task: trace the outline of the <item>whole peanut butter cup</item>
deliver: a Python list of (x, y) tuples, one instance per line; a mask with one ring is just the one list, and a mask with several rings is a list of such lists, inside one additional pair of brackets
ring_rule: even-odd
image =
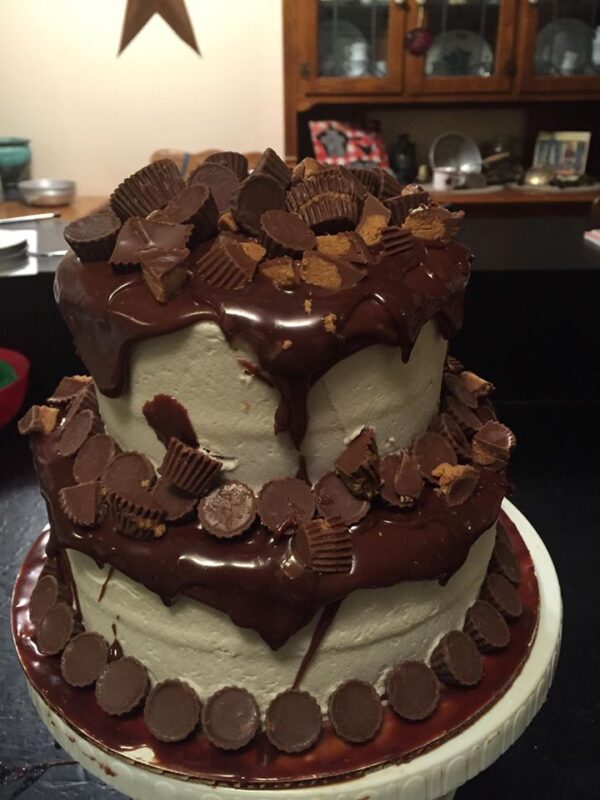
[(510, 622), (519, 618), (523, 612), (523, 603), (516, 589), (503, 575), (495, 573), (490, 573), (486, 578), (482, 587), (481, 594), (481, 598), (489, 603), (506, 619)]
[(172, 485), (166, 479), (161, 477), (152, 488), (151, 495), (158, 505), (163, 509), (164, 517), (167, 522), (177, 522), (189, 519), (193, 516), (195, 510), (197, 499), (183, 492)]
[(324, 518), (338, 518), (346, 525), (354, 524), (366, 516), (370, 506), (369, 502), (352, 494), (339, 476), (334, 472), (329, 472), (324, 475), (315, 485), (313, 490), (319, 512)]
[(193, 226), (190, 242), (195, 243), (205, 241), (217, 233), (219, 212), (209, 188), (203, 184), (199, 183), (186, 186), (172, 198), (162, 210), (152, 213), (151, 219), (171, 224), (184, 224)]
[(102, 484), (98, 481), (91, 481), (61, 488), (59, 492), (59, 501), (62, 511), (73, 524), (87, 528), (93, 528), (100, 523), (102, 515)]
[(132, 539), (142, 541), (147, 541), (160, 538), (164, 535), (166, 527), (164, 523), (165, 511), (161, 504), (148, 491), (143, 491), (127, 496), (117, 493), (110, 494), (108, 498), (112, 513), (115, 527), (119, 532)]
[(510, 631), (504, 618), (491, 604), (485, 601), (477, 601), (466, 613), (464, 630), (473, 640), (479, 651), (483, 653), (490, 653), (505, 648), (510, 642)]
[(316, 245), (316, 238), (313, 232), (297, 214), (279, 209), (271, 209), (263, 213), (260, 223), (259, 240), (265, 248), (267, 256), (271, 258), (287, 254), (295, 256), (299, 255), (305, 250), (312, 250)]
[(270, 742), (277, 749), (286, 753), (301, 753), (313, 746), (320, 736), (322, 728), (321, 710), (315, 698), (307, 692), (295, 690), (289, 690), (280, 694), (272, 701), (267, 710), (265, 718), (265, 732)]
[(259, 495), (258, 504), (258, 514), (263, 524), (274, 533), (292, 532), (294, 528), (301, 524), (308, 522), (313, 516), (315, 509), (315, 501), (310, 487), (303, 481), (297, 478), (289, 477), (270, 481), (264, 485)]
[(240, 185), (240, 179), (232, 169), (223, 163), (204, 162), (191, 173), (188, 179), (188, 184), (192, 185), (197, 183), (205, 185), (210, 191), (214, 199), (219, 215), (229, 211), (233, 195), (238, 189)]
[(222, 467), (222, 462), (214, 458), (206, 451), (200, 448), (191, 447), (179, 439), (172, 437), (169, 442), (168, 448), (158, 472), (173, 486), (193, 496), (198, 497), (208, 492), (214, 483)]
[(107, 664), (96, 682), (95, 693), (96, 699), (101, 709), (110, 715), (119, 716), (126, 714), (138, 707), (147, 694), (149, 686), (148, 673), (142, 663), (133, 657), (123, 657)]
[(35, 637), (39, 651), (44, 655), (51, 656), (61, 653), (73, 635), (75, 628), (73, 609), (65, 602), (59, 601), (48, 608), (41, 618), (36, 626)]
[(264, 213), (271, 210), (285, 210), (285, 191), (281, 184), (268, 174), (252, 174), (242, 182), (231, 199), (231, 210), (237, 222), (242, 229), (253, 236), (259, 236), (261, 232), (261, 221)]
[(245, 746), (254, 738), (260, 727), (260, 713), (255, 699), (249, 692), (242, 688), (230, 686), (221, 689), (215, 693), (207, 700), (202, 712), (202, 724), (204, 732), (211, 743), (222, 750), (237, 750)]
[(421, 721), (431, 716), (438, 706), (440, 699), (440, 684), (433, 670), (424, 662), (408, 660), (400, 663), (391, 670), (386, 679), (386, 688), (389, 705), (398, 716), (409, 721)]
[(55, 575), (45, 574), (39, 578), (32, 592), (29, 603), (29, 615), (33, 624), (37, 625), (48, 609), (60, 600), (64, 600), (66, 594), (64, 588), (59, 583)]
[(489, 567), (489, 571), (498, 573), (502, 575), (513, 584), (519, 586), (521, 579), (521, 573), (519, 561), (511, 546), (502, 540), (497, 539), (492, 555)]
[(353, 550), (352, 539), (347, 525), (338, 518), (327, 519), (321, 518), (316, 518), (300, 526), (297, 530), (293, 540), (293, 550), (299, 561), (314, 572), (323, 574), (346, 573), (351, 573), (353, 562)]
[(108, 434), (100, 433), (92, 436), (86, 440), (77, 453), (73, 467), (73, 474), (77, 482), (82, 484), (100, 480), (106, 468), (120, 451), (117, 444)]
[(93, 632), (82, 632), (70, 640), (63, 652), (61, 658), (61, 673), (64, 679), (69, 685), (80, 688), (90, 686), (97, 681), (108, 662), (108, 656), (109, 646), (106, 640), (100, 634)]
[(253, 523), (256, 515), (257, 503), (254, 493), (250, 487), (238, 481), (230, 481), (222, 485), (200, 500), (198, 507), (198, 518), (204, 530), (218, 538), (230, 538), (238, 536), (245, 532)]
[(240, 181), (244, 180), (248, 175), (248, 160), (243, 154), (233, 151), (221, 151), (210, 155), (205, 159), (204, 164), (213, 163), (225, 166), (234, 172)]
[(440, 641), (434, 650), (431, 657), (431, 666), (439, 679), (448, 684), (460, 687), (468, 687), (475, 686), (481, 679), (483, 675), (483, 663), (477, 647), (471, 638), (465, 632), (454, 630), (445, 635)]
[(64, 231), (64, 237), (82, 263), (108, 261), (110, 257), (117, 239), (117, 235), (122, 223), (117, 215), (111, 213), (107, 214), (92, 214), (69, 223)]
[(256, 261), (245, 252), (240, 241), (222, 233), (215, 241), (210, 250), (199, 260), (196, 270), (196, 277), (201, 280), (217, 288), (230, 289), (237, 289), (243, 287), (252, 280), (256, 267)]
[(185, 407), (174, 396), (163, 394), (157, 394), (143, 405), (142, 411), (146, 420), (158, 438), (167, 448), (172, 437), (193, 448), (197, 448), (199, 444), (195, 431)]
[(124, 180), (110, 196), (110, 205), (114, 212), (123, 220), (136, 216), (145, 217), (153, 211), (164, 207), (168, 201), (184, 187), (184, 182), (175, 163), (169, 159), (161, 159), (142, 168)]
[(362, 743), (373, 739), (381, 727), (383, 716), (383, 709), (381, 701), (373, 686), (365, 681), (357, 680), (349, 680), (338, 687), (329, 699), (328, 712), (330, 721), (337, 735), (346, 741), (353, 743)]
[(154, 686), (146, 698), (144, 708), (144, 722), (153, 736), (160, 741), (168, 743), (181, 741), (187, 738), (197, 726), (200, 719), (201, 705), (197, 695), (191, 686), (180, 680), (166, 680)]
[(102, 482), (107, 494), (117, 493), (127, 496), (132, 495), (134, 496), (143, 491), (149, 491), (155, 479), (155, 472), (151, 461), (143, 454), (136, 451), (129, 451), (118, 454), (108, 465), (102, 474)]
[(424, 478), (431, 483), (438, 483), (433, 470), (441, 464), (446, 463), (454, 466), (457, 462), (456, 454), (453, 448), (445, 438), (439, 434), (432, 431), (428, 431), (416, 439), (413, 445), (413, 454), (415, 459)]
[(292, 175), (290, 169), (272, 148), (268, 147), (262, 154), (253, 171), (253, 175), (267, 175), (274, 179), (285, 191), (291, 182)]
[(100, 424), (98, 418), (89, 410), (83, 410), (76, 415), (65, 425), (59, 442), (58, 449), (59, 454), (64, 457), (74, 456), (90, 436), (97, 432)]

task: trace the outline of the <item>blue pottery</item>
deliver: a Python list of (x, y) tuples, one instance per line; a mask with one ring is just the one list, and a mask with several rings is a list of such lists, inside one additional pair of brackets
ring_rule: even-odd
[(16, 191), (16, 185), (18, 181), (26, 177), (31, 159), (31, 153), (28, 139), (13, 137), (0, 137), (0, 180), (8, 196), (10, 190)]

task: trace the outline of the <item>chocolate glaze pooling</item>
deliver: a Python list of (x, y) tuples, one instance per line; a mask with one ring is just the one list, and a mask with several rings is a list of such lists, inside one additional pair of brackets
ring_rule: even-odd
[[(417, 263), (404, 254), (390, 258), (378, 253), (364, 280), (339, 292), (303, 284), (292, 291), (281, 291), (259, 272), (243, 289), (231, 290), (211, 286), (196, 275), (169, 304), (157, 303), (139, 273), (116, 275), (108, 263), (81, 264), (73, 254), (62, 260), (56, 276), (55, 293), (62, 314), (73, 335), (79, 353), (104, 395), (115, 397), (126, 391), (130, 353), (134, 342), (172, 332), (198, 322), (218, 323), (229, 342), (241, 341), (254, 352), (260, 370), (269, 377), (281, 395), (275, 421), (275, 432), (288, 431), (298, 447), (306, 431), (306, 397), (312, 385), (334, 364), (353, 353), (376, 343), (400, 347), (406, 361), (421, 329), (428, 320), (436, 317), (442, 334), (448, 337), (461, 326), (464, 289), (468, 281), (470, 253), (463, 245), (454, 242), (443, 248), (429, 248), (419, 245)], [(327, 315), (335, 314), (335, 333), (328, 332), (322, 319)], [(192, 256), (192, 267), (211, 244), (198, 245)], [(310, 314), (305, 313), (305, 300), (313, 300)], [(284, 340), (292, 341), (292, 346), (281, 347)]]

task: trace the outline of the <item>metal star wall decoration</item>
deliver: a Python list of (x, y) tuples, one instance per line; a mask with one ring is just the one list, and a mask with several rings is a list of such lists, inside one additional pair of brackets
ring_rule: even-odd
[(200, 54), (191, 22), (184, 0), (127, 0), (127, 4), (118, 55), (120, 55), (153, 16), (158, 13), (178, 36), (196, 52)]

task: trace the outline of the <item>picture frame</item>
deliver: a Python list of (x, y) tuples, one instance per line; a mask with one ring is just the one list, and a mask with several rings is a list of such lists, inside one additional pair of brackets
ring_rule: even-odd
[(591, 137), (591, 131), (569, 131), (547, 132), (541, 131), (537, 136), (532, 167), (537, 168), (547, 168), (551, 170), (559, 177), (577, 176), (585, 174)]

